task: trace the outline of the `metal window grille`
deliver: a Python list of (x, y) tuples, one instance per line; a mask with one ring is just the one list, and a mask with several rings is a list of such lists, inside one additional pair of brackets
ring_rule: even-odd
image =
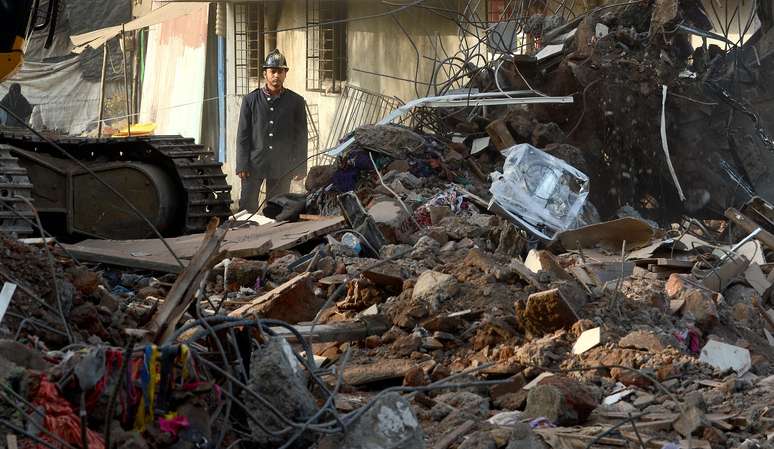
[(317, 104), (312, 104), (306, 103), (308, 136), (308, 155), (311, 159), (312, 162), (310, 166), (320, 165), (324, 163), (323, 155), (318, 154), (320, 146), (319, 125), (319, 108)]
[(572, 12), (567, 4), (568, 0), (486, 0), (487, 20), (490, 24), (487, 43), (491, 51), (495, 54), (532, 54), (540, 48), (539, 37), (534, 36), (525, 30), (528, 17), (538, 14), (549, 15), (562, 15)]
[(487, 10), (489, 22), (497, 22), (510, 19), (512, 17), (514, 10), (514, 0), (489, 0), (487, 3)]
[(331, 0), (306, 0), (306, 33), (307, 37), (306, 56), (306, 89), (310, 91), (331, 92), (340, 92), (347, 75), (347, 23), (329, 23), (329, 22), (346, 18), (346, 2)]
[(235, 82), (236, 94), (243, 96), (259, 86), (261, 81), (261, 66), (263, 59), (260, 48), (259, 41), (262, 37), (259, 31), (259, 3), (237, 3), (235, 7), (235, 66), (236, 77)]
[(344, 87), (334, 115), (334, 121), (330, 128), (326, 148), (332, 148), (338, 145), (340, 139), (361, 125), (376, 123), (404, 103), (400, 99), (372, 92), (353, 86), (348, 85)]

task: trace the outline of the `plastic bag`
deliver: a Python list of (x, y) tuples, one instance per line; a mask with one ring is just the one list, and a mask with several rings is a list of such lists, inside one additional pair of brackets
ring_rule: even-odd
[(521, 144), (504, 151), (507, 155), (502, 173), (496, 172), (492, 173), (493, 182), (490, 190), (496, 203), (532, 232), (550, 241), (556, 234), (569, 228), (576, 220), (586, 200), (589, 190), (589, 177), (565, 162), (528, 144)]

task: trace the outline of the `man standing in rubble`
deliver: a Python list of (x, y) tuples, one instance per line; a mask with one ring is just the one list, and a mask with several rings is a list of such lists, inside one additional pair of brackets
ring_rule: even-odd
[(236, 171), (242, 183), (240, 207), (254, 213), (259, 207), (259, 194), (263, 181), (266, 180), (266, 198), (271, 198), (290, 191), (291, 180), (305, 176), (308, 146), (308, 138), (305, 101), (303, 97), (283, 86), (289, 69), (285, 58), (276, 48), (267, 57), (262, 67), (266, 84), (245, 96), (242, 102), (237, 134), (237, 152)]

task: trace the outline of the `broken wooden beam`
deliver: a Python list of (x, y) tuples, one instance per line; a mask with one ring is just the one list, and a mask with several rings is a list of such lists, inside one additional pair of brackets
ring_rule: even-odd
[(229, 313), (229, 317), (245, 317), (256, 315), (265, 318), (277, 319), (293, 324), (300, 322), (313, 320), (324, 301), (315, 295), (312, 283), (311, 273), (302, 273), (292, 278), (283, 284), (268, 292), (252, 300), (248, 303)]
[(191, 261), (185, 269), (178, 277), (166, 297), (164, 302), (146, 326), (147, 329), (153, 337), (153, 342), (160, 343), (166, 340), (173, 332), (178, 322), (195, 298), (195, 293), (199, 288), (206, 271), (217, 262), (220, 246), (227, 232), (227, 228), (218, 227), (219, 222), (218, 218), (213, 218), (208, 225), (203, 242)]
[[(369, 336), (384, 334), (391, 326), (387, 319), (381, 315), (365, 316), (357, 320), (336, 322), (329, 324), (299, 324), (291, 326), (299, 335), (313, 343), (348, 342), (363, 340)], [(282, 337), (292, 343), (297, 342), (296, 334), (287, 328), (279, 326), (269, 326), (272, 333), (277, 336)], [(178, 337), (178, 341), (185, 341), (191, 339), (204, 328), (196, 326), (185, 331)]]
[(504, 150), (517, 144), (509, 130), (506, 123), (503, 119), (495, 119), (486, 128), (486, 132), (490, 137), (492, 142), (497, 150)]
[(395, 379), (401, 379), (413, 368), (418, 366), (426, 368), (435, 362), (432, 361), (419, 363), (410, 359), (380, 359), (371, 363), (355, 365), (351, 365), (344, 368), (343, 375), (344, 384), (355, 386)]
[[(367, 316), (355, 321), (344, 321), (327, 324), (319, 324), (315, 325), (307, 324), (293, 326), (299, 333), (303, 337), (307, 338), (316, 343), (335, 342), (345, 342), (362, 340), (371, 335), (382, 335), (390, 328), (391, 324), (381, 315), (375, 315), (373, 316)], [(277, 335), (285, 338), (289, 341), (296, 341), (296, 336), (286, 328), (280, 327), (271, 327), (272, 331)]]
[(449, 432), (442, 438), (433, 447), (433, 449), (446, 449), (450, 446), (456, 441), (460, 438), (468, 434), (475, 426), (475, 422), (471, 420), (467, 420), (461, 425), (455, 428)]

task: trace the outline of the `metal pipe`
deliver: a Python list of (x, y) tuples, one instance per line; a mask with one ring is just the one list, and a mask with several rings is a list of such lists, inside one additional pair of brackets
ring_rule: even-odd
[[(266, 52), (266, 36), (264, 35), (265, 29), (265, 7), (264, 2), (260, 2), (257, 6), (258, 10), (258, 35), (257, 39), (258, 47), (258, 59), (260, 64), (262, 65), (265, 58)], [(262, 84), (263, 74), (262, 66), (258, 71), (259, 86)]]
[(225, 93), (226, 88), (225, 73), (225, 62), (226, 57), (225, 53), (226, 13), (226, 7), (225, 3), (221, 2), (217, 4), (216, 18), (217, 54), (218, 63), (217, 70), (218, 98), (218, 158), (219, 162), (226, 162), (226, 116)]

